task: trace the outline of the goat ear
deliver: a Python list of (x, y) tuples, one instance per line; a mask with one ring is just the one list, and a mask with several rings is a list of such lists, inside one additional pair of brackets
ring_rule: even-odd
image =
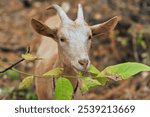
[(40, 34), (48, 37), (56, 38), (57, 29), (52, 29), (47, 26), (39, 21), (35, 19), (32, 18), (31, 23), (32, 26), (35, 31)]
[(106, 34), (113, 30), (117, 24), (118, 23), (118, 19), (120, 19), (116, 16), (107, 21), (101, 24), (98, 24), (90, 27), (92, 32), (93, 37), (94, 36)]

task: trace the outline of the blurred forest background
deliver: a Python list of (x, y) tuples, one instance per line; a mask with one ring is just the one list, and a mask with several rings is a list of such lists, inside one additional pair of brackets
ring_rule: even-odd
[[(117, 26), (115, 30), (111, 35), (104, 37), (97, 37), (93, 40), (91, 54), (91, 58), (92, 62), (95, 66), (101, 70), (110, 65), (116, 64), (124, 62), (131, 61), (141, 62), (145, 64), (150, 65), (150, 0), (0, 0), (0, 69), (6, 68), (20, 59), (22, 54), (26, 52), (26, 48), (30, 46), (32, 50), (31, 52), (35, 54), (38, 47), (40, 43), (40, 36), (35, 33), (32, 29), (30, 23), (30, 19), (33, 17), (38, 19), (44, 22), (48, 18), (56, 13), (53, 11), (45, 11), (45, 7), (46, 8), (53, 3), (56, 3), (70, 9), (68, 13), (70, 18), (75, 19), (76, 17), (77, 4), (80, 3), (83, 5), (85, 18), (90, 25), (99, 23), (105, 21), (110, 18), (116, 15), (120, 17), (120, 21)], [(144, 72), (139, 74), (128, 80), (115, 82), (116, 81), (112, 81), (108, 82), (106, 86), (102, 87), (92, 88), (88, 93), (88, 99), (150, 99), (150, 73)], [(18, 90), (18, 86), (21, 81), (25, 76), (24, 75), (7, 72), (7, 74), (0, 74), (0, 99), (37, 99), (34, 91), (34, 87), (30, 90)], [(33, 73), (34, 67), (34, 62), (23, 62), (16, 66), (16, 68), (22, 71), (29, 73)]]

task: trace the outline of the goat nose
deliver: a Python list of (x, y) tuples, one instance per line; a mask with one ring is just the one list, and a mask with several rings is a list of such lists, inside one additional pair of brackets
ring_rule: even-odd
[(87, 59), (83, 59), (78, 61), (80, 65), (84, 67), (85, 69), (87, 66), (89, 61)]

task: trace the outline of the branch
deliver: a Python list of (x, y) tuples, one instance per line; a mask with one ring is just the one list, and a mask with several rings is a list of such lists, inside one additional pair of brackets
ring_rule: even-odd
[[(1, 71), (0, 70), (0, 74), (5, 72), (11, 69), (18, 64), (25, 60), (23, 57), (22, 59), (13, 64), (7, 68)], [(30, 51), (30, 47), (27, 47), (27, 49), (26, 53), (29, 53)]]
[(3, 73), (11, 69), (18, 64), (25, 60), (26, 59), (22, 59), (18, 61), (7, 68), (1, 71), (0, 72), (1, 73)]

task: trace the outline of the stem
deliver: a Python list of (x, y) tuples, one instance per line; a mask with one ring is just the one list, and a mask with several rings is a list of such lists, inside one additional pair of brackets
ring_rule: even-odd
[(26, 59), (22, 59), (18, 61), (7, 68), (1, 71), (0, 72), (1, 73), (3, 73), (9, 70), (10, 69), (11, 69), (18, 64), (25, 60)]
[[(32, 76), (42, 78), (49, 78), (46, 76), (39, 76), (34, 74), (28, 73), (26, 73), (17, 69), (13, 68), (12, 69), (12, 70), (17, 72), (28, 76)], [(62, 77), (75, 78), (77, 77), (74, 76), (70, 76), (62, 75)], [(83, 78), (79, 76), (78, 76), (78, 78)], [(53, 77), (55, 76), (50, 76)]]
[(62, 75), (62, 77), (74, 78), (76, 77), (74, 76), (72, 76)]
[(44, 76), (33, 75), (35, 74), (26, 73), (22, 71), (18, 70), (14, 68), (12, 68), (12, 70), (25, 75), (37, 77), (42, 77)]

